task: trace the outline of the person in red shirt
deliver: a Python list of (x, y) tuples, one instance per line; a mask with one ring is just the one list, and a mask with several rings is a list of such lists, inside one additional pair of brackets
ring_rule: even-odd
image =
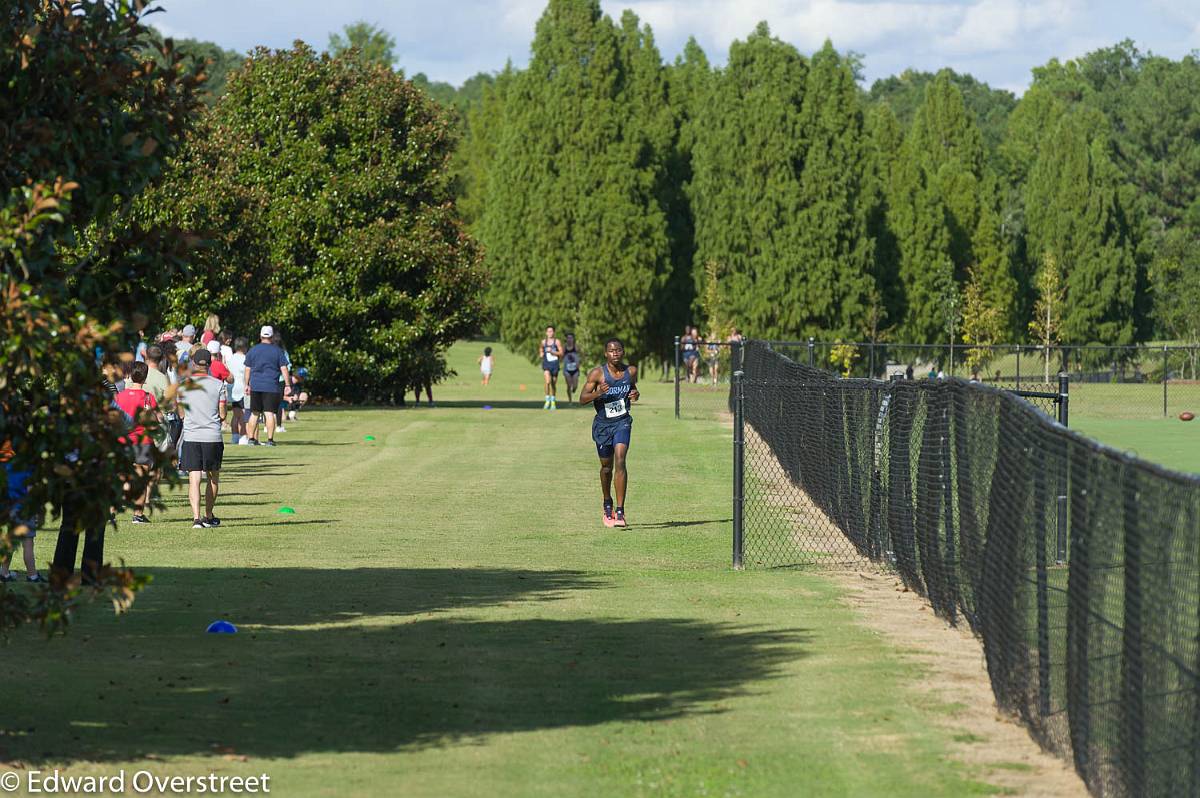
[[(146, 434), (145, 426), (137, 421), (144, 421), (147, 416), (156, 417), (160, 424), (163, 419), (154, 395), (144, 387), (149, 367), (143, 362), (134, 362), (131, 366), (125, 389), (116, 394), (114, 400), (120, 409), (136, 421), (129, 435), (121, 437), (118, 442), (133, 446), (135, 455), (135, 467), (140, 475), (146, 475), (155, 464), (153, 440)], [(150, 523), (144, 512), (150, 498), (151, 484), (136, 500), (132, 522), (136, 524)]]
[(225, 383), (232, 385), (234, 381), (233, 376), (226, 364), (224, 364), (220, 341), (214, 340), (205, 345), (207, 349), (212, 356), (209, 371), (209, 375)]

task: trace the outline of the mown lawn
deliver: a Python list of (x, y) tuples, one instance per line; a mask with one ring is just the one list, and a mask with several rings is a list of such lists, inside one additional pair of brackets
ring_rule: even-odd
[[(145, 768), (161, 774), (269, 774), (276, 795), (533, 796), (545, 795), (958, 796), (995, 791), (949, 759), (953, 709), (909, 688), (922, 673), (857, 621), (835, 588), (820, 575), (795, 571), (734, 573), (729, 569), (731, 435), (721, 421), (674, 421), (671, 385), (646, 381), (635, 418), (627, 531), (601, 526), (590, 408), (541, 409), (540, 372), (498, 346), (496, 376), (487, 390), (479, 386), (475, 360), (483, 344), (461, 344), (451, 354), (460, 377), (436, 389), (437, 408), (316, 410), (288, 427), (276, 449), (229, 448), (218, 530), (192, 530), (179, 497), (148, 527), (133, 527), (123, 518), (107, 552), (155, 577), (129, 616), (114, 620), (101, 605), (88, 610), (64, 639), (44, 641), (32, 630), (13, 635), (3, 651), (13, 678), (0, 720), (0, 761), (79, 774)], [(206, 624), (222, 617), (240, 626), (236, 636), (205, 635)], [(55, 535), (43, 532), (38, 559), (49, 560)]]

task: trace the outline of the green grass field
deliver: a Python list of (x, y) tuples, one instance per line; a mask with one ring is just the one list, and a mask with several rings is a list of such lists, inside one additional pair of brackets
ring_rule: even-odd
[[(281, 436), (278, 449), (228, 449), (220, 530), (191, 530), (179, 497), (146, 528), (122, 522), (107, 551), (155, 577), (129, 616), (114, 620), (103, 605), (91, 608), (64, 638), (47, 642), (31, 629), (11, 636), (4, 652), (17, 669), (0, 719), (0, 761), (81, 774), (145, 768), (161, 774), (269, 774), (278, 795), (526, 796), (531, 795), (959, 796), (997, 791), (950, 757), (955, 710), (910, 687), (924, 674), (862, 625), (831, 583), (816, 573), (730, 571), (730, 431), (718, 421), (675, 422), (670, 385), (646, 382), (636, 416), (627, 531), (602, 528), (588, 408), (540, 409), (540, 373), (499, 347), (495, 380), (485, 391), (477, 382), (475, 343), (450, 353), (461, 376), (436, 390), (436, 409), (313, 410)], [(206, 624), (221, 617), (240, 625), (237, 636), (205, 635)], [(54, 533), (39, 537), (39, 560), (49, 560)]]

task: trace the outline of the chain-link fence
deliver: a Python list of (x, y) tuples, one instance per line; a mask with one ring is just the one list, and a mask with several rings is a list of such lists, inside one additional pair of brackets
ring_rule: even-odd
[(674, 388), (675, 392), (675, 417), (683, 419), (714, 419), (729, 414), (729, 388), (733, 372), (739, 367), (741, 346), (740, 342), (705, 341), (701, 339), (688, 341), (676, 336), (675, 343)]
[(954, 375), (1012, 390), (1056, 391), (1056, 374), (1065, 372), (1072, 383), (1074, 411), (1078, 418), (1156, 419), (1175, 415), (1186, 410), (1200, 413), (1200, 346), (1149, 344), (1134, 346), (1062, 346), (1000, 345), (976, 347), (893, 343), (829, 342), (812, 339), (804, 342), (772, 342), (773, 347), (793, 360), (845, 376), (885, 379), (900, 376), (912, 379)]
[(744, 346), (744, 377), (730, 389), (735, 423), (735, 561), (749, 568), (871, 560), (889, 565), (951, 623), (964, 619), (981, 639), (998, 706), (1019, 713), (1042, 744), (1072, 760), (1094, 794), (1156, 797), (1200, 794), (1200, 480), (1145, 463), (1075, 434), (1008, 392), (958, 379), (891, 381), (845, 378), (793, 361), (759, 341)]

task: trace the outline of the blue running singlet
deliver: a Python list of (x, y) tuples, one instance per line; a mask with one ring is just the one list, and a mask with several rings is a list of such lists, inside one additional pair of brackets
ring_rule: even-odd
[(629, 366), (626, 366), (622, 377), (618, 378), (613, 375), (606, 363), (602, 365), (604, 380), (609, 386), (606, 395), (592, 400), (598, 418), (611, 421), (628, 417), (630, 406), (629, 394), (632, 389)]

